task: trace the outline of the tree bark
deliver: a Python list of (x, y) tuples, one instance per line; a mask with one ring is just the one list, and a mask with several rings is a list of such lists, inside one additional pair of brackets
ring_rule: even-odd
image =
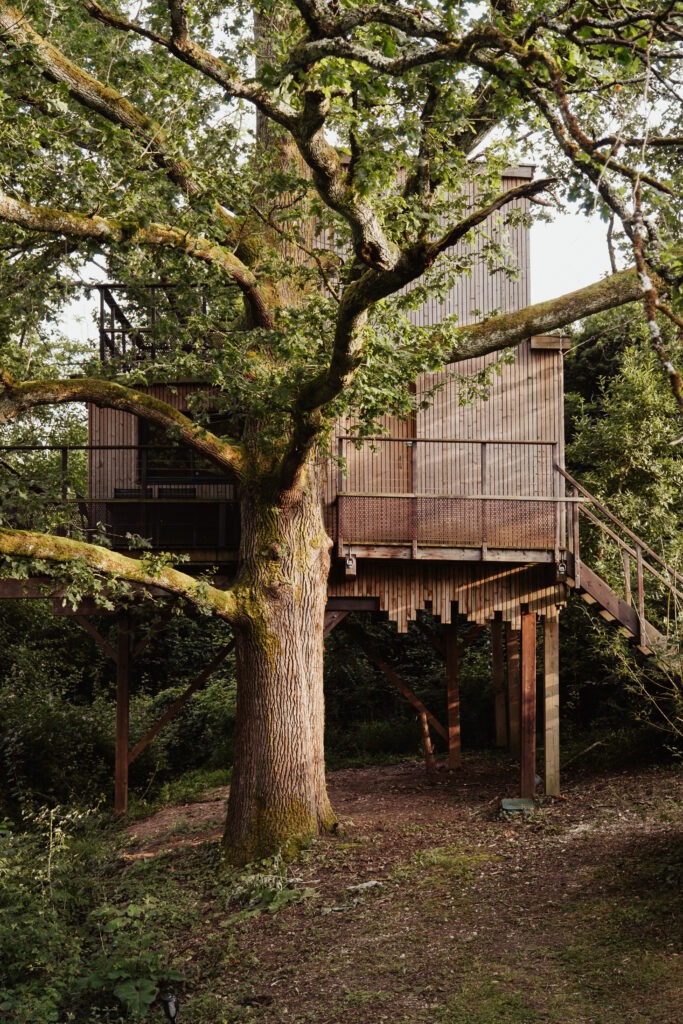
[(336, 821), (326, 792), (324, 762), (323, 632), (330, 543), (323, 524), (320, 467), (309, 463), (295, 489), (274, 502), (263, 497), (256, 488), (245, 484), (242, 505), (242, 569), (237, 587), (248, 604), (248, 617), (236, 632), (238, 685), (236, 744), (224, 842), (226, 860), (241, 865), (281, 851), (288, 859), (320, 831), (331, 830)]

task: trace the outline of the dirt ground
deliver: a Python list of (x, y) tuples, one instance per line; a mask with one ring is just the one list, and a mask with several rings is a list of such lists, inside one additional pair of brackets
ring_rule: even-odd
[[(241, 903), (207, 894), (203, 925), (182, 950), (190, 980), (184, 998), (182, 1024), (256, 1021), (271, 1024), (359, 1024), (367, 1021), (397, 1024), (534, 1024), (540, 1022), (567, 1024), (683, 1024), (683, 770), (672, 766), (637, 768), (621, 772), (566, 772), (560, 800), (540, 800), (533, 815), (502, 816), (499, 801), (515, 793), (515, 768), (508, 759), (469, 755), (458, 773), (440, 772), (430, 780), (420, 762), (331, 772), (329, 790), (342, 824), (339, 834), (320, 839), (288, 873), (284, 889), (256, 872)], [(170, 857), (173, 865), (193, 847), (218, 841), (226, 793), (218, 790), (201, 802), (168, 809), (132, 827), (131, 858)]]

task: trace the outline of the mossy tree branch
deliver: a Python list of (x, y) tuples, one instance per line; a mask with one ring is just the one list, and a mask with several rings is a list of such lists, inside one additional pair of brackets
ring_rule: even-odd
[[(77, 65), (37, 32), (23, 14), (13, 6), (0, 2), (0, 38), (18, 47), (31, 47), (32, 60), (40, 67), (47, 78), (56, 83), (66, 85), (71, 98), (87, 109), (95, 112), (113, 124), (131, 133), (140, 144), (142, 150), (190, 200), (201, 195), (204, 191), (195, 179), (189, 163), (174, 149), (161, 125), (143, 113), (132, 103), (109, 85), (101, 82), (91, 74)], [(213, 207), (223, 230), (233, 235), (236, 231), (235, 218), (217, 201)], [(85, 3), (85, 9), (95, 17), (100, 13), (104, 17), (99, 5)], [(152, 32), (149, 37), (158, 42), (163, 39)]]
[(180, 441), (207, 456), (218, 464), (240, 476), (244, 468), (244, 456), (240, 446), (232, 442), (222, 440), (188, 418), (170, 405), (152, 396), (112, 382), (86, 378), (77, 378), (60, 381), (15, 382), (5, 371), (0, 371), (0, 424), (11, 421), (27, 411), (41, 406), (79, 402), (86, 402), (97, 406), (115, 409), (135, 415), (161, 426), (174, 435)]
[(16, 224), (29, 231), (63, 235), (67, 237), (123, 244), (136, 244), (153, 247), (165, 247), (182, 251), (192, 258), (216, 267), (235, 282), (242, 292), (252, 312), (254, 326), (270, 329), (274, 323), (272, 313), (253, 273), (237, 256), (219, 244), (201, 236), (194, 236), (179, 228), (167, 224), (152, 223), (143, 226), (114, 218), (107, 218), (96, 215), (85, 215), (61, 209), (34, 206), (0, 192), (0, 219)]
[(221, 590), (171, 567), (162, 567), (156, 572), (147, 568), (145, 562), (93, 544), (36, 532), (8, 529), (0, 526), (0, 553), (10, 558), (25, 558), (60, 564), (69, 564), (79, 560), (95, 571), (117, 579), (145, 586), (159, 588), (170, 594), (180, 596), (197, 605), (205, 611), (209, 608), (216, 616), (232, 624), (238, 623), (243, 617), (240, 598), (236, 590)]

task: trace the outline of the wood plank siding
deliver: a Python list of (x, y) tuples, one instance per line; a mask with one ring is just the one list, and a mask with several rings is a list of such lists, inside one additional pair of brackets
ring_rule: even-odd
[(529, 564), (525, 565), (493, 564), (459, 562), (441, 563), (368, 561), (359, 563), (357, 576), (351, 580), (333, 575), (328, 586), (329, 598), (379, 598), (379, 608), (396, 624), (400, 632), (406, 632), (409, 621), (414, 620), (418, 610), (428, 609), (444, 623), (450, 623), (456, 613), (473, 623), (483, 625), (492, 620), (496, 613), (515, 630), (521, 629), (522, 608), (549, 619), (555, 619), (566, 600), (565, 585), (556, 581), (554, 566)]

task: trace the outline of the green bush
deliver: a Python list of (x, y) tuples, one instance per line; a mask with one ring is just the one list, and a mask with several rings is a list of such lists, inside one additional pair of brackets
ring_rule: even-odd
[(53, 1022), (140, 1021), (157, 997), (160, 986), (181, 976), (167, 968), (169, 919), (169, 908), (151, 897), (111, 899), (110, 889), (115, 867), (113, 837), (108, 828), (83, 811), (65, 813), (53, 808), (24, 819), (22, 831), (3, 826), (0, 830), (0, 1019), (16, 1024), (49, 1024)]

